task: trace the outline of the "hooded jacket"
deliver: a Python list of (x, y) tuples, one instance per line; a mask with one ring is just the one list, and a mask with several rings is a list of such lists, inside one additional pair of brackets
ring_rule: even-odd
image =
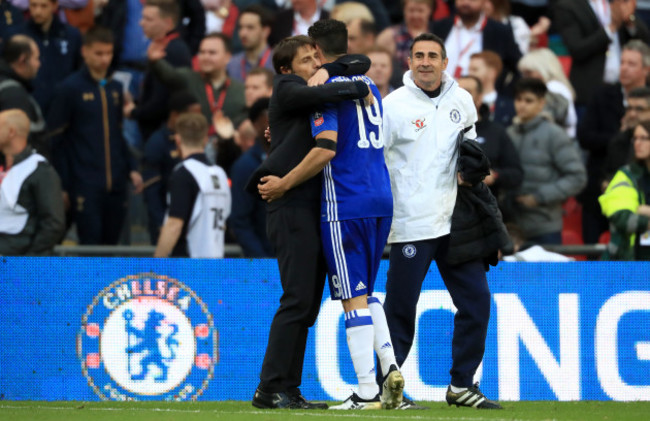
[(458, 147), (457, 136), (464, 130), (466, 138), (475, 139), (476, 135), (474, 125), (477, 119), (476, 109), (470, 94), (464, 90), (447, 74), (443, 72), (440, 93), (436, 98), (431, 98), (415, 85), (411, 71), (407, 71), (403, 78), (404, 86), (394, 91), (384, 99), (384, 118), (383, 123), (384, 153), (390, 176), (394, 202), (393, 222), (388, 240), (391, 243), (434, 239), (450, 233), (452, 216), (457, 192), (456, 164)]

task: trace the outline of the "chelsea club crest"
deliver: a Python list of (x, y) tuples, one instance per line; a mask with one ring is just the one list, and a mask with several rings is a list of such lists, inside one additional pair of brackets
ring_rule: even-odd
[(103, 400), (196, 400), (205, 390), (214, 373), (214, 367), (218, 360), (218, 335), (213, 319), (206, 305), (195, 292), (179, 281), (168, 277), (150, 273), (130, 276), (114, 281), (96, 296), (83, 316), (80, 330), (77, 337), (77, 350), (83, 373), (96, 394)]

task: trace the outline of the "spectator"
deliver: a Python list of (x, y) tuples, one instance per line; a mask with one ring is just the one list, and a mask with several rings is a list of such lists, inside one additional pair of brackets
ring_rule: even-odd
[(521, 186), (523, 175), (523, 171), (518, 152), (503, 126), (489, 119), (489, 109), (482, 101), (482, 86), (480, 80), (473, 76), (464, 76), (458, 79), (459, 86), (471, 93), (477, 112), (478, 120), (475, 126), (477, 133), (476, 141), (480, 144), (491, 164), (490, 173), (483, 181), (488, 186), (498, 201), (503, 215), (504, 220), (511, 219), (512, 215), (512, 208), (506, 199), (508, 191), (513, 191)]
[(69, 199), (77, 227), (77, 233), (81, 244), (95, 244), (112, 245), (117, 244), (127, 209), (127, 184), (129, 180), (134, 184), (136, 194), (142, 189), (142, 178), (136, 170), (136, 160), (131, 156), (121, 131), (123, 102), (122, 84), (109, 78), (108, 70), (112, 60), (114, 39), (110, 30), (97, 26), (85, 33), (82, 50), (85, 66), (64, 80), (56, 89), (48, 117), (48, 124), (52, 130), (53, 163), (62, 179), (64, 196)]
[(637, 0), (637, 4), (636, 13), (637, 16), (642, 19), (646, 26), (650, 26), (650, 0)]
[(496, 85), (503, 68), (502, 62), (499, 56), (493, 51), (482, 51), (471, 56), (467, 74), (478, 78), (481, 82), (483, 89), (482, 101), (488, 107), (489, 113), (489, 118), (505, 127), (510, 125), (515, 113), (513, 99), (506, 94), (497, 92)]
[(263, 97), (270, 97), (273, 89), (273, 79), (276, 72), (267, 69), (258, 67), (251, 70), (247, 76), (244, 85), (245, 106), (250, 109), (254, 102)]
[(268, 38), (270, 34), (272, 21), (272, 16), (269, 11), (258, 5), (253, 5), (243, 10), (239, 16), (239, 27), (238, 32), (244, 51), (233, 55), (227, 66), (227, 70), (228, 74), (232, 79), (244, 82), (248, 73), (254, 68), (259, 67), (266, 68), (273, 71), (272, 58), (272, 51), (268, 44)]
[(46, 116), (53, 92), (56, 85), (80, 67), (82, 62), (80, 53), (81, 45), (81, 34), (78, 29), (62, 22), (56, 14), (59, 2), (55, 0), (29, 0), (30, 19), (15, 28), (15, 33), (26, 35), (33, 39), (39, 47), (41, 66), (36, 77), (33, 81), (34, 91), (33, 95), (43, 112)]
[(275, 19), (269, 39), (269, 45), (274, 46), (281, 40), (289, 36), (302, 35), (307, 35), (308, 28), (315, 22), (322, 19), (329, 19), (330, 15), (326, 10), (322, 10), (317, 0), (290, 0), (291, 4), (291, 9), (284, 10), (277, 13)]
[(559, 0), (555, 6), (555, 25), (570, 54), (572, 61), (570, 80), (576, 91), (576, 102), (579, 118), (585, 106), (589, 104), (597, 86), (603, 83), (614, 83), (618, 80), (622, 46), (632, 39), (639, 39), (650, 43), (650, 34), (647, 27), (634, 16), (635, 2), (627, 0), (612, 0), (611, 2), (595, 0)]
[(336, 4), (331, 12), (331, 18), (342, 21), (347, 24), (354, 18), (360, 18), (371, 21), (376, 25), (377, 31), (382, 31), (391, 25), (390, 19), (383, 3), (379, 0), (336, 0)]
[(252, 106), (249, 113), (249, 118), (255, 128), (256, 137), (254, 146), (247, 151), (233, 164), (231, 173), (232, 189), (232, 213), (230, 217), (229, 224), (237, 241), (242, 248), (245, 257), (272, 257), (273, 253), (266, 232), (266, 211), (265, 202), (257, 196), (244, 190), (248, 180), (258, 167), (262, 164), (268, 153), (270, 144), (263, 135), (268, 123), (268, 114), (269, 98), (260, 98)]
[(23, 17), (22, 12), (6, 0), (0, 0), (0, 50), (1, 52), (5, 40), (12, 32), (15, 27), (23, 23)]
[(31, 255), (48, 254), (61, 239), (65, 229), (63, 204), (60, 181), (55, 171), (43, 156), (35, 152), (27, 142), (30, 130), (30, 122), (28, 117), (22, 110), (14, 109), (0, 112), (0, 149), (5, 156), (11, 156), (13, 163), (3, 179), (0, 179), (0, 255)]
[(620, 71), (617, 83), (604, 85), (594, 94), (588, 106), (583, 119), (578, 128), (578, 138), (583, 149), (590, 153), (587, 162), (588, 186), (578, 198), (583, 207), (582, 221), (583, 227), (583, 239), (586, 244), (597, 243), (602, 232), (606, 231), (608, 224), (601, 211), (598, 198), (601, 193), (601, 183), (604, 177), (603, 170), (608, 143), (620, 129), (621, 120), (624, 116), (628, 93), (632, 90), (646, 85), (646, 80), (650, 72), (650, 48), (640, 40), (633, 40), (624, 46), (621, 56)]
[(165, 223), (161, 231), (154, 257), (165, 257), (222, 258), (224, 254), (224, 243), (225, 223), (231, 211), (231, 196), (225, 172), (219, 166), (209, 164), (203, 151), (207, 141), (208, 123), (204, 116), (188, 113), (178, 117), (175, 128), (175, 139), (183, 158), (182, 164), (177, 167), (170, 179), (169, 208)]
[(416, 36), (426, 32), (432, 32), (432, 27), (431, 18), (434, 8), (434, 0), (405, 0), (402, 2), (404, 19), (402, 23), (390, 27), (381, 32), (377, 38), (377, 45), (387, 48), (396, 59), (399, 65), (394, 68), (395, 75), (393, 79), (401, 80), (403, 73), (409, 70), (408, 58), (411, 45)]
[[(200, 0), (205, 10), (205, 33), (207, 34), (219, 32), (224, 34), (231, 38), (236, 35), (236, 28), (239, 15), (239, 8), (237, 4), (230, 0)], [(239, 5), (244, 8), (251, 4), (242, 5), (240, 0)]]
[(156, 245), (167, 207), (168, 182), (174, 168), (181, 160), (180, 153), (174, 140), (174, 128), (179, 115), (185, 113), (201, 113), (200, 103), (191, 93), (184, 91), (172, 93), (168, 103), (169, 116), (167, 122), (154, 132), (145, 145), (142, 162), (144, 187), (143, 194), (147, 207), (148, 225), (151, 243)]
[(371, 66), (366, 74), (374, 81), (382, 98), (384, 98), (395, 89), (390, 82), (391, 76), (393, 72), (393, 60), (389, 51), (381, 47), (375, 47), (366, 52), (371, 61)]
[[(30, 120), (30, 128), (29, 143), (41, 154), (48, 156), (49, 152), (44, 138), (46, 125), (40, 107), (30, 93), (32, 89), (31, 81), (35, 78), (40, 67), (40, 54), (37, 44), (30, 38), (24, 35), (14, 35), (6, 42), (3, 54), (3, 58), (0, 62), (0, 111), (16, 108), (25, 112)], [(7, 166), (11, 166), (11, 157), (6, 157)]]
[(495, 52), (502, 59), (503, 67), (500, 78), (496, 84), (497, 90), (502, 90), (505, 78), (509, 75), (517, 74), (516, 66), (521, 57), (521, 53), (515, 42), (512, 30), (507, 26), (484, 15), (483, 11), (486, 0), (456, 0), (456, 15), (434, 22), (434, 33), (444, 39), (449, 59), (448, 65), (449, 73), (456, 77), (467, 73), (471, 56), (476, 53), (487, 50)]
[(516, 197), (518, 205), (515, 215), (515, 222), (521, 227), (528, 242), (539, 244), (562, 244), (562, 202), (581, 191), (586, 183), (586, 173), (577, 149), (565, 132), (542, 115), (547, 91), (546, 85), (541, 80), (530, 78), (522, 78), (516, 85), (515, 94), (516, 122), (506, 130), (519, 153), (524, 172), (523, 183)]
[(600, 188), (604, 191), (609, 182), (616, 172), (620, 168), (632, 160), (634, 154), (633, 143), (633, 138), (634, 128), (641, 122), (650, 121), (650, 88), (646, 87), (640, 87), (630, 91), (628, 98), (624, 116), (621, 123), (620, 131), (608, 142), (604, 168), (603, 173), (604, 178)]
[(179, 17), (177, 29), (185, 43), (188, 47), (192, 56), (197, 54), (201, 41), (207, 32), (206, 29), (206, 18), (204, 8), (200, 0), (176, 0), (179, 5), (180, 19)]
[(650, 260), (650, 204), (650, 149), (650, 122), (646, 121), (636, 126), (634, 130), (634, 161), (630, 164), (621, 168), (615, 175), (604, 194), (599, 199), (603, 212), (609, 218), (611, 238), (604, 257), (608, 259), (619, 260)]
[(377, 35), (376, 28), (373, 22), (361, 19), (353, 19), (347, 23), (348, 37), (348, 52), (351, 54), (362, 54), (366, 55), (375, 45)]
[(510, 0), (489, 0), (485, 3), (484, 12), (485, 14), (496, 21), (502, 23), (511, 28), (515, 40), (522, 54), (527, 54), (530, 48), (531, 34), (531, 30), (523, 18), (511, 14)]
[[(144, 33), (151, 42), (164, 47), (167, 61), (175, 67), (191, 67), (191, 54), (187, 46), (176, 30), (179, 19), (179, 8), (176, 0), (147, 0), (142, 11), (142, 18), (140, 22)], [(137, 105), (128, 100), (125, 109), (125, 116), (138, 122), (141, 133), (143, 139), (148, 139), (153, 132), (161, 125), (166, 118), (166, 106), (169, 94), (166, 88), (151, 72), (147, 72), (144, 77), (141, 99)]]
[(225, 35), (218, 33), (207, 35), (202, 42), (199, 52), (198, 61), (199, 73), (188, 68), (174, 69), (166, 60), (162, 60), (165, 54), (163, 50), (157, 45), (151, 45), (149, 52), (149, 59), (155, 62), (152, 66), (152, 70), (170, 90), (182, 89), (191, 91), (199, 100), (204, 115), (211, 123), (209, 133), (210, 137), (208, 158), (229, 172), (230, 166), (238, 156), (233, 156), (222, 151), (233, 149), (233, 141), (235, 128), (245, 119), (246, 115), (244, 88), (243, 84), (228, 77), (226, 66), (231, 56), (230, 41)]
[(575, 97), (575, 92), (571, 84), (566, 77), (561, 64), (555, 54), (550, 50), (546, 48), (538, 48), (524, 55), (519, 62), (518, 68), (524, 77), (533, 77), (541, 80), (545, 82), (550, 95), (547, 95), (547, 102), (546, 107), (551, 113), (556, 123), (565, 129), (568, 135), (572, 138), (576, 138), (577, 116), (574, 105)]

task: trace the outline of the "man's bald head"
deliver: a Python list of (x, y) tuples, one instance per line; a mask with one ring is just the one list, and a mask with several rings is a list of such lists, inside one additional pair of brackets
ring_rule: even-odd
[(17, 109), (12, 109), (0, 112), (0, 123), (5, 124), (11, 129), (12, 128), (16, 131), (16, 135), (23, 138), (27, 139), (29, 135), (30, 129), (30, 121), (27, 115), (24, 111)]
[(0, 149), (6, 154), (15, 155), (21, 151), (26, 147), (30, 129), (30, 121), (26, 113), (21, 110), (16, 109), (7, 110), (0, 113)]

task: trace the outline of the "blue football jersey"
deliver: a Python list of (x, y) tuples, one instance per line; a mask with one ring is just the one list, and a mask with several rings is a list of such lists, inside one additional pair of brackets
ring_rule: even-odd
[(312, 133), (314, 137), (324, 131), (334, 131), (338, 132), (336, 155), (323, 170), (323, 184), (321, 206), (321, 216), (323, 221), (339, 221), (351, 219), (377, 217), (393, 217), (393, 204), (389, 176), (383, 154), (382, 118), (383, 108), (379, 92), (371, 78), (360, 76), (330, 78), (327, 83), (362, 80), (369, 85), (375, 97), (374, 105), (366, 106), (363, 99), (343, 101), (337, 104), (325, 104), (321, 111), (314, 113), (311, 119)]

